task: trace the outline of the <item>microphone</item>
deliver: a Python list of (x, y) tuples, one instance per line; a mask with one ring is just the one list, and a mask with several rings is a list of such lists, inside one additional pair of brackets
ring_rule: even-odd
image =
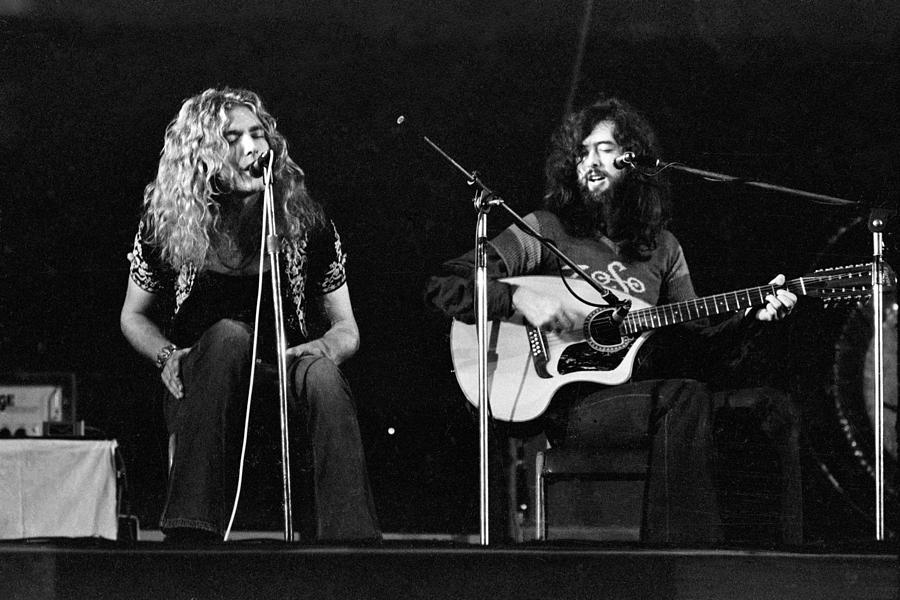
[(612, 160), (613, 164), (616, 168), (620, 169), (642, 167), (656, 167), (661, 165), (661, 161), (657, 158), (647, 155), (639, 155), (632, 152), (626, 152)]
[(255, 178), (262, 177), (266, 168), (268, 168), (271, 153), (270, 149), (257, 158), (248, 168), (250, 175)]
[(618, 325), (622, 323), (630, 310), (632, 304), (631, 299), (625, 299), (615, 308), (611, 316), (612, 321)]
[(394, 131), (403, 136), (411, 135), (419, 137), (425, 137), (423, 132), (419, 126), (415, 119), (403, 114), (401, 114), (396, 117), (394, 124)]
[(410, 116), (403, 114), (399, 114), (394, 121), (393, 128), (398, 135), (407, 136), (411, 136), (423, 138), (427, 138), (426, 134), (417, 120), (414, 116)]

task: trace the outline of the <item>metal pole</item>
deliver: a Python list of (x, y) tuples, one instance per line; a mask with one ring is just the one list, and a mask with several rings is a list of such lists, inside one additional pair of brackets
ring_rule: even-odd
[(871, 223), (873, 235), (872, 292), (874, 363), (874, 426), (875, 448), (875, 539), (881, 542), (885, 537), (884, 490), (884, 463), (883, 459), (884, 437), (884, 372), (883, 331), (883, 270), (882, 257), (883, 245), (881, 229), (883, 225), (881, 219), (873, 218)]
[(478, 361), (479, 452), (480, 470), (480, 543), (485, 546), (489, 544), (489, 481), (488, 447), (489, 419), (489, 392), (487, 384), (487, 329), (488, 325), (487, 312), (487, 276), (486, 272), (487, 218), (488, 208), (485, 201), (485, 193), (481, 190), (477, 190), (474, 202), (478, 213), (476, 228), (476, 318)]
[(289, 542), (293, 541), (291, 482), (288, 416), (288, 397), (286, 351), (286, 337), (284, 327), (283, 305), (280, 291), (281, 287), (279, 252), (272, 187), (272, 153), (270, 153), (270, 163), (264, 174), (265, 189), (264, 196), (266, 231), (266, 246), (270, 261), (274, 316), (275, 316), (277, 362), (279, 382), (279, 406), (281, 437), (283, 502), (284, 515), (284, 541)]

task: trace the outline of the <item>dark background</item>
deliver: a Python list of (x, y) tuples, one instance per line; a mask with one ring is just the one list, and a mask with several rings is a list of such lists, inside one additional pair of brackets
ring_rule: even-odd
[[(3, 0), (0, 8), (0, 372), (74, 371), (78, 382), (78, 419), (119, 441), (127, 464), (132, 506), (145, 526), (154, 526), (161, 506), (165, 474), (165, 444), (152, 367), (137, 358), (119, 332), (118, 317), (143, 187), (154, 177), (164, 129), (185, 98), (213, 85), (248, 87), (260, 93), (285, 134), (315, 196), (329, 205), (350, 255), (350, 285), (364, 346), (346, 369), (361, 406), (361, 419), (382, 526), (387, 532), (477, 532), (477, 433), (450, 369), (446, 320), (427, 311), (420, 298), (424, 283), (440, 262), (471, 247), (475, 220), (465, 179), (417, 137), (399, 132), (394, 120), (402, 113), (464, 166), (478, 171), (511, 207), (524, 215), (540, 200), (546, 142), (568, 104), (582, 105), (603, 92), (628, 99), (647, 114), (662, 139), (667, 160), (861, 202), (896, 205), (900, 164), (897, 107), (900, 4), (887, 0), (867, 2), (746, 0), (593, 2), (568, 0), (472, 2), (202, 2), (198, 0), (59, 2), (48, 0)], [(675, 174), (677, 217), (671, 227), (683, 244), (700, 294), (763, 284), (778, 271), (794, 277), (814, 267), (863, 261), (870, 249), (862, 209), (827, 206), (786, 195), (712, 183)], [(862, 471), (837, 426), (830, 389), (835, 339), (850, 317), (804, 300), (805, 310), (791, 323), (775, 327), (750, 375), (792, 390), (804, 405), (808, 538), (826, 542), (870, 535), (866, 492), (850, 493)], [(491, 213), (492, 233), (510, 222), (500, 210)], [(843, 472), (841, 494), (827, 478)]]

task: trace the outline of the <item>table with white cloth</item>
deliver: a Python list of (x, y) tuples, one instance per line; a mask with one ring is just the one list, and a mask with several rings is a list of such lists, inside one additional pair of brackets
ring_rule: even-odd
[(116, 476), (115, 457), (117, 442), (113, 440), (14, 438), (0, 440), (0, 539), (17, 539), (43, 537), (100, 537), (115, 540), (117, 535)]

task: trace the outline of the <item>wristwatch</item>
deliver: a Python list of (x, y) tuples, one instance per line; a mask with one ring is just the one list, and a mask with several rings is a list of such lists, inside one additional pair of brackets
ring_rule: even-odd
[(166, 363), (172, 354), (177, 348), (175, 345), (170, 343), (164, 346), (157, 352), (156, 359), (156, 363), (157, 367), (161, 370), (163, 369)]

